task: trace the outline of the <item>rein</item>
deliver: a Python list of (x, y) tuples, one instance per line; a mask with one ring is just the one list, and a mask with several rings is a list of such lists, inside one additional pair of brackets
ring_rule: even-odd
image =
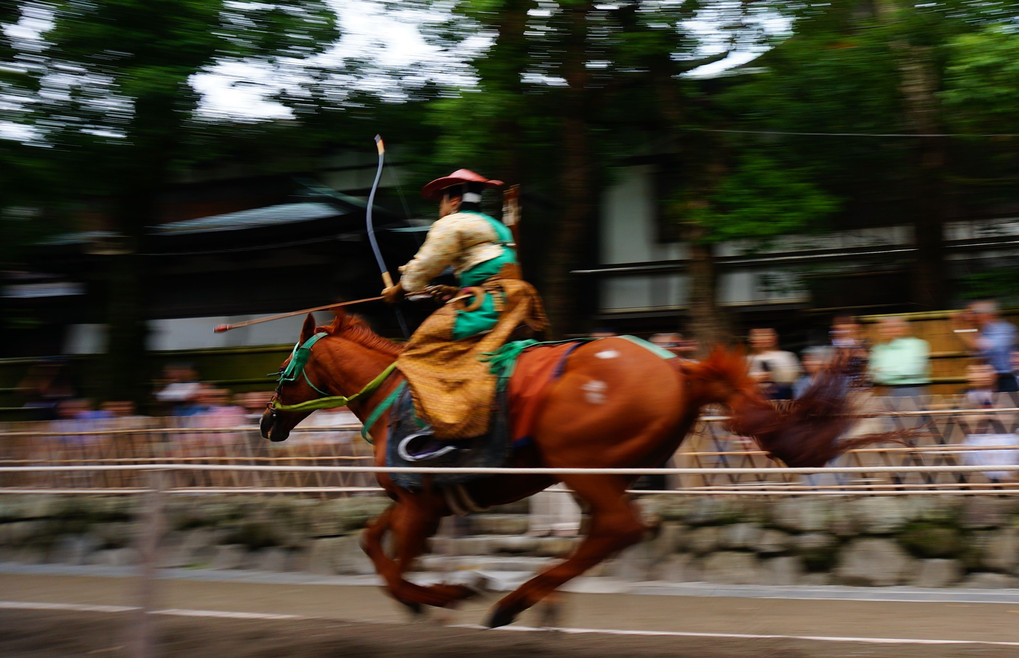
[(324, 397), (290, 405), (281, 404), (276, 396), (270, 404), (271, 408), (281, 411), (294, 411), (298, 412), (346, 406), (350, 402), (374, 393), (396, 368), (396, 362), (392, 363), (358, 392), (350, 396), (331, 396), (326, 392), (321, 390), (310, 381), (305, 371), (312, 347), (322, 338), (329, 334), (320, 331), (302, 344), (295, 345), (290, 361), (286, 369), (280, 373), (279, 385), (294, 381), (302, 375), (309, 386)]

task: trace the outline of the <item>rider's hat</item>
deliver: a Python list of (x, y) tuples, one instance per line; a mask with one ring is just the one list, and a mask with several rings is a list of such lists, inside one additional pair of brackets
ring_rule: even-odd
[(424, 186), (422, 190), (422, 196), (427, 199), (434, 200), (441, 200), (444, 191), (451, 187), (464, 186), (466, 190), (480, 192), (483, 188), (494, 187), (501, 187), (504, 181), (488, 179), (472, 171), (465, 169), (460, 169), (447, 176), (433, 180)]

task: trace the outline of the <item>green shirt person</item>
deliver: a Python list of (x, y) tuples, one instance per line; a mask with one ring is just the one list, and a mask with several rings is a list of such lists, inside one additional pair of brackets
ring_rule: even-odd
[(930, 381), (929, 345), (927, 341), (910, 335), (908, 321), (895, 315), (880, 319), (879, 330), (882, 341), (872, 347), (869, 358), (868, 375), (872, 384), (889, 388), (888, 394), (896, 397), (922, 395)]

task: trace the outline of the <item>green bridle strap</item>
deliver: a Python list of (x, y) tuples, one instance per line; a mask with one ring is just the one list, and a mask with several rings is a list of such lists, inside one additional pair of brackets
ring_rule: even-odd
[(278, 400), (273, 401), (272, 408), (280, 411), (294, 411), (299, 412), (346, 406), (350, 402), (374, 393), (396, 368), (395, 361), (385, 369), (374, 379), (358, 392), (351, 396), (331, 396), (307, 401), (291, 405), (280, 404)]

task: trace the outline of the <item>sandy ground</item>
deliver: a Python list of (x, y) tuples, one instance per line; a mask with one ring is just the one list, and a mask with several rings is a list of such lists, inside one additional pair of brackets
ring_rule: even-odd
[[(146, 617), (125, 608), (138, 598), (139, 580), (127, 578), (2, 573), (0, 577), (0, 656), (133, 656), (140, 621), (149, 620), (156, 655), (225, 658), (237, 656), (490, 656), (566, 656), (789, 657), (886, 656), (900, 658), (1019, 656), (1019, 602), (807, 600), (769, 597), (767, 593), (744, 597), (569, 593), (562, 595), (557, 626), (576, 629), (617, 629), (615, 633), (526, 629), (541, 626), (545, 607), (530, 611), (508, 630), (482, 630), (462, 626), (481, 624), (495, 596), (468, 602), (459, 611), (440, 611), (423, 619), (413, 618), (374, 587), (357, 586), (178, 579), (157, 581), (156, 604), (163, 612)], [(226, 612), (259, 615), (289, 615), (293, 618), (223, 618), (212, 616)], [(89, 611), (85, 606), (118, 606), (102, 612)], [(31, 606), (59, 605), (65, 609), (23, 609)]]

